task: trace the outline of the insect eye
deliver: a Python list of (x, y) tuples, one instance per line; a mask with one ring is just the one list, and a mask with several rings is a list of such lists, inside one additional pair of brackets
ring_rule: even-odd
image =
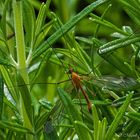
[(71, 74), (73, 71), (73, 69), (70, 69), (66, 71), (67, 74)]

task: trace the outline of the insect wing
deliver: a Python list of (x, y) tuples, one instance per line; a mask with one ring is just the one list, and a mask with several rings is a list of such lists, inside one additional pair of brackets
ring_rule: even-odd
[(116, 77), (108, 76), (105, 76), (101, 77), (94, 77), (92, 81), (94, 85), (95, 85), (102, 88), (111, 90), (115, 91), (119, 91), (121, 90), (123, 91), (128, 90), (132, 90), (136, 88), (140, 87), (140, 85), (137, 80), (133, 79), (135, 78), (125, 77)]

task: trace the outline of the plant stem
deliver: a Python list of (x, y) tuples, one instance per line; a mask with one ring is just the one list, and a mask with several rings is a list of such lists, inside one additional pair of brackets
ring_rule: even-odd
[[(23, 27), (22, 10), (22, 1), (18, 1), (14, 0), (13, 2), (13, 6), (14, 22), (15, 31), (16, 43), (17, 55), (18, 71), (21, 75), (26, 84), (29, 83), (29, 79), (28, 74), (26, 70), (26, 62), (25, 45), (24, 36)], [(20, 110), (23, 120), (23, 126), (25, 126), (27, 128), (32, 129), (32, 126), (27, 114), (27, 112), (24, 104), (25, 100), (24, 102), (21, 95), (20, 97)]]

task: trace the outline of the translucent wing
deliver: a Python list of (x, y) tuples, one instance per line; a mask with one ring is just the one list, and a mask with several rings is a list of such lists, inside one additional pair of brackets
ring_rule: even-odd
[(133, 90), (140, 87), (140, 83), (135, 79), (130, 77), (116, 77), (108, 76), (104, 76), (102, 77), (92, 77), (89, 82), (92, 83), (92, 84), (97, 86), (103, 88), (111, 90), (118, 91), (123, 90), (121, 91), (128, 90)]

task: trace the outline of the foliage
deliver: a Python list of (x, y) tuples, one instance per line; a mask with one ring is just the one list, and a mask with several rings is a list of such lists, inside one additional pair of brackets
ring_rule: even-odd
[[(140, 120), (139, 105), (140, 101), (139, 92), (139, 71), (140, 60), (139, 45), (140, 36), (139, 32), (140, 18), (140, 9), (138, 0), (133, 1), (123, 0), (112, 1), (108, 0), (98, 0), (94, 2), (89, 0), (83, 2), (83, 6), (79, 0), (48, 0), (44, 3), (36, 0), (0, 0), (0, 13), (1, 17), (0, 22), (0, 69), (1, 73), (0, 78), (0, 138), (13, 140), (17, 139), (36, 140), (72, 139), (91, 140), (108, 140), (129, 139), (133, 138), (138, 139), (140, 134), (139, 125)], [(81, 75), (81, 84), (88, 95), (92, 104), (92, 113), (88, 112), (87, 104), (82, 93), (74, 88), (71, 81), (71, 76), (68, 72), (69, 67)]]

